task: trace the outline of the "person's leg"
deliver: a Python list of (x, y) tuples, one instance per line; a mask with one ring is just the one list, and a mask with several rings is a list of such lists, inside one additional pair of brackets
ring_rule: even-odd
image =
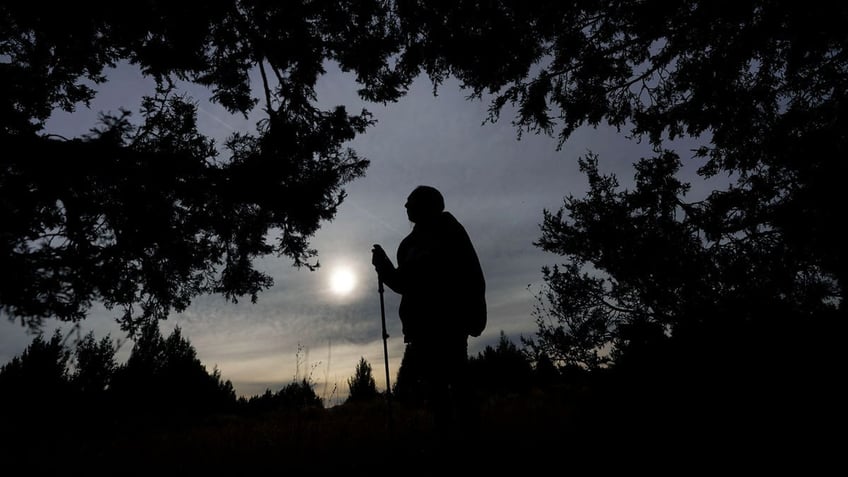
[(479, 410), (475, 400), (468, 372), (467, 349), (466, 339), (461, 339), (453, 348), (453, 353), (450, 357), (451, 362), (448, 368), (452, 370), (449, 376), (449, 382), (451, 405), (453, 409), (453, 413), (455, 432), (462, 439), (466, 441), (479, 430)]
[(466, 419), (471, 417), (468, 406), (470, 402), (469, 388), (467, 377), (467, 344), (464, 336), (441, 341), (437, 347), (433, 347), (434, 356), (432, 362), (436, 364), (428, 370), (429, 379), (433, 386), (433, 407), (437, 426), (440, 432), (445, 438), (454, 439), (461, 437), (465, 432)]

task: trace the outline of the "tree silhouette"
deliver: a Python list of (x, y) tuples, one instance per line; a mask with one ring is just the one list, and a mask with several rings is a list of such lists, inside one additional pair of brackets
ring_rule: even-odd
[(542, 352), (531, 358), (530, 357), (533, 353), (532, 349), (525, 342), (525, 338), (522, 337), (522, 353), (528, 356), (528, 362), (532, 367), (533, 384), (542, 389), (549, 389), (562, 383), (564, 380), (563, 374), (546, 353)]
[(73, 353), (75, 361), (75, 369), (70, 378), (74, 385), (84, 396), (86, 400), (102, 401), (106, 392), (110, 388), (111, 380), (118, 365), (115, 358), (117, 348), (110, 337), (104, 337), (97, 341), (93, 332), (89, 332), (77, 343)]
[[(170, 311), (181, 311), (199, 294), (218, 293), (234, 301), (247, 295), (255, 301), (259, 292), (271, 286), (272, 278), (254, 268), (253, 259), (273, 253), (291, 258), (295, 266), (318, 266), (308, 241), (323, 221), (331, 219), (344, 197), (343, 185), (364, 173), (368, 161), (342, 146), (372, 123), (368, 112), (350, 115), (342, 106), (323, 111), (315, 105), (314, 87), (327, 59), (362, 78), (364, 94), (384, 101), (381, 69), (397, 44), (387, 41), (386, 9), (381, 1), (367, 1), (341, 5), (310, 1), (281, 4), (228, 1), (171, 4), (137, 3), (118, 9), (100, 2), (40, 8), (22, 2), (2, 6), (0, 81), (4, 94), (0, 107), (0, 222), (4, 223), (0, 234), (0, 309), (37, 329), (47, 317), (69, 322), (82, 320), (94, 300), (121, 311), (119, 322), (133, 335), (144, 321), (166, 318)], [(120, 62), (136, 65), (157, 83), (157, 91), (141, 103), (141, 122), (132, 124), (129, 112), (106, 115), (87, 137), (66, 139), (49, 134), (44, 125), (54, 108), (69, 111), (89, 104), (99, 85), (108, 80), (104, 70)], [(175, 89), (179, 80), (208, 88), (214, 100), (231, 112), (246, 115), (260, 103), (253, 95), (250, 73), (259, 72), (265, 118), (258, 123), (256, 134), (235, 133), (221, 147), (196, 128), (196, 104)]]
[(150, 322), (141, 329), (126, 363), (117, 369), (112, 380), (112, 389), (117, 404), (124, 407), (124, 412), (145, 415), (201, 415), (211, 412), (224, 411), (234, 407), (236, 402), (235, 393), (231, 382), (222, 380), (220, 372), (215, 368), (211, 374), (197, 357), (195, 348), (182, 334), (181, 329), (177, 326), (167, 338), (162, 337), (157, 322)]
[(297, 413), (313, 409), (324, 409), (323, 400), (314, 392), (314, 384), (306, 377), (290, 382), (275, 392), (267, 388), (263, 394), (239, 399), (239, 405), (242, 412), (248, 414), (257, 414), (280, 411)]
[(46, 410), (43, 406), (56, 396), (67, 395), (70, 387), (67, 365), (70, 358), (70, 353), (64, 345), (64, 338), (60, 330), (56, 330), (49, 340), (45, 340), (42, 335), (38, 334), (22, 353), (0, 368), (0, 388), (4, 399), (9, 399), (17, 404), (12, 408), (34, 412), (38, 410)]
[[(625, 429), (652, 427), (664, 435), (691, 435), (699, 447), (705, 434), (730, 429), (729, 446), (754, 438), (771, 445), (783, 445), (812, 430), (811, 420), (827, 419), (841, 406), (833, 391), (833, 376), (838, 368), (836, 324), (842, 304), (832, 298), (839, 295), (831, 277), (773, 230), (766, 231), (754, 225), (745, 233), (708, 238), (699, 204), (687, 204), (681, 196), (686, 187), (674, 176), (680, 166), (676, 154), (667, 154), (638, 162), (634, 191), (620, 190), (614, 176), (600, 174), (594, 156), (580, 160), (591, 189), (584, 199), (570, 198), (557, 214), (546, 214), (540, 246), (567, 258), (564, 264), (543, 269), (547, 290), (540, 297), (537, 340), (529, 346), (535, 353), (546, 353), (565, 369), (591, 369), (606, 378), (584, 413), (601, 418), (587, 425), (594, 430), (613, 425)], [(777, 426), (773, 416), (779, 409), (788, 425)], [(643, 449), (636, 435), (626, 434), (636, 448)], [(667, 444), (675, 448), (681, 444), (669, 438)]]
[(365, 402), (374, 400), (378, 395), (375, 378), (372, 373), (372, 366), (366, 361), (364, 357), (361, 357), (355, 368), (355, 374), (348, 379), (349, 394), (346, 402)]
[(277, 406), (285, 409), (294, 410), (302, 410), (312, 408), (323, 408), (323, 402), (317, 395), (314, 390), (314, 384), (304, 377), (302, 380), (291, 382), (278, 391), (275, 397)]

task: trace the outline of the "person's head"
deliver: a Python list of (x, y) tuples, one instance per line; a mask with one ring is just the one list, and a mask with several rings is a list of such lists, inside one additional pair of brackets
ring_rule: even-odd
[(430, 186), (422, 185), (415, 188), (408, 197), (405, 206), (409, 220), (414, 223), (425, 222), (436, 217), (444, 211), (445, 207), (443, 196), (438, 190)]

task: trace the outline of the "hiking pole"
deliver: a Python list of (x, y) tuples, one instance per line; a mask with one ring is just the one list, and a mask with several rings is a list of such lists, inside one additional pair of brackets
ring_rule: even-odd
[(387, 340), (389, 336), (386, 330), (386, 324), (384, 298), (384, 288), (382, 279), (380, 279), (378, 274), (378, 290), (380, 298), (380, 304), (382, 324), (382, 332), (386, 379), (386, 391), (389, 425), (391, 429), (392, 419), (392, 415), (391, 408), (392, 404), (391, 399), (391, 390), (387, 344)]

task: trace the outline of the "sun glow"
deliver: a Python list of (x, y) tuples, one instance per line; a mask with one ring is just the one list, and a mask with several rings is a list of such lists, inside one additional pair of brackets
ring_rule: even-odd
[(338, 295), (347, 295), (356, 287), (356, 278), (351, 269), (340, 267), (333, 271), (330, 278), (330, 287), (333, 292)]

